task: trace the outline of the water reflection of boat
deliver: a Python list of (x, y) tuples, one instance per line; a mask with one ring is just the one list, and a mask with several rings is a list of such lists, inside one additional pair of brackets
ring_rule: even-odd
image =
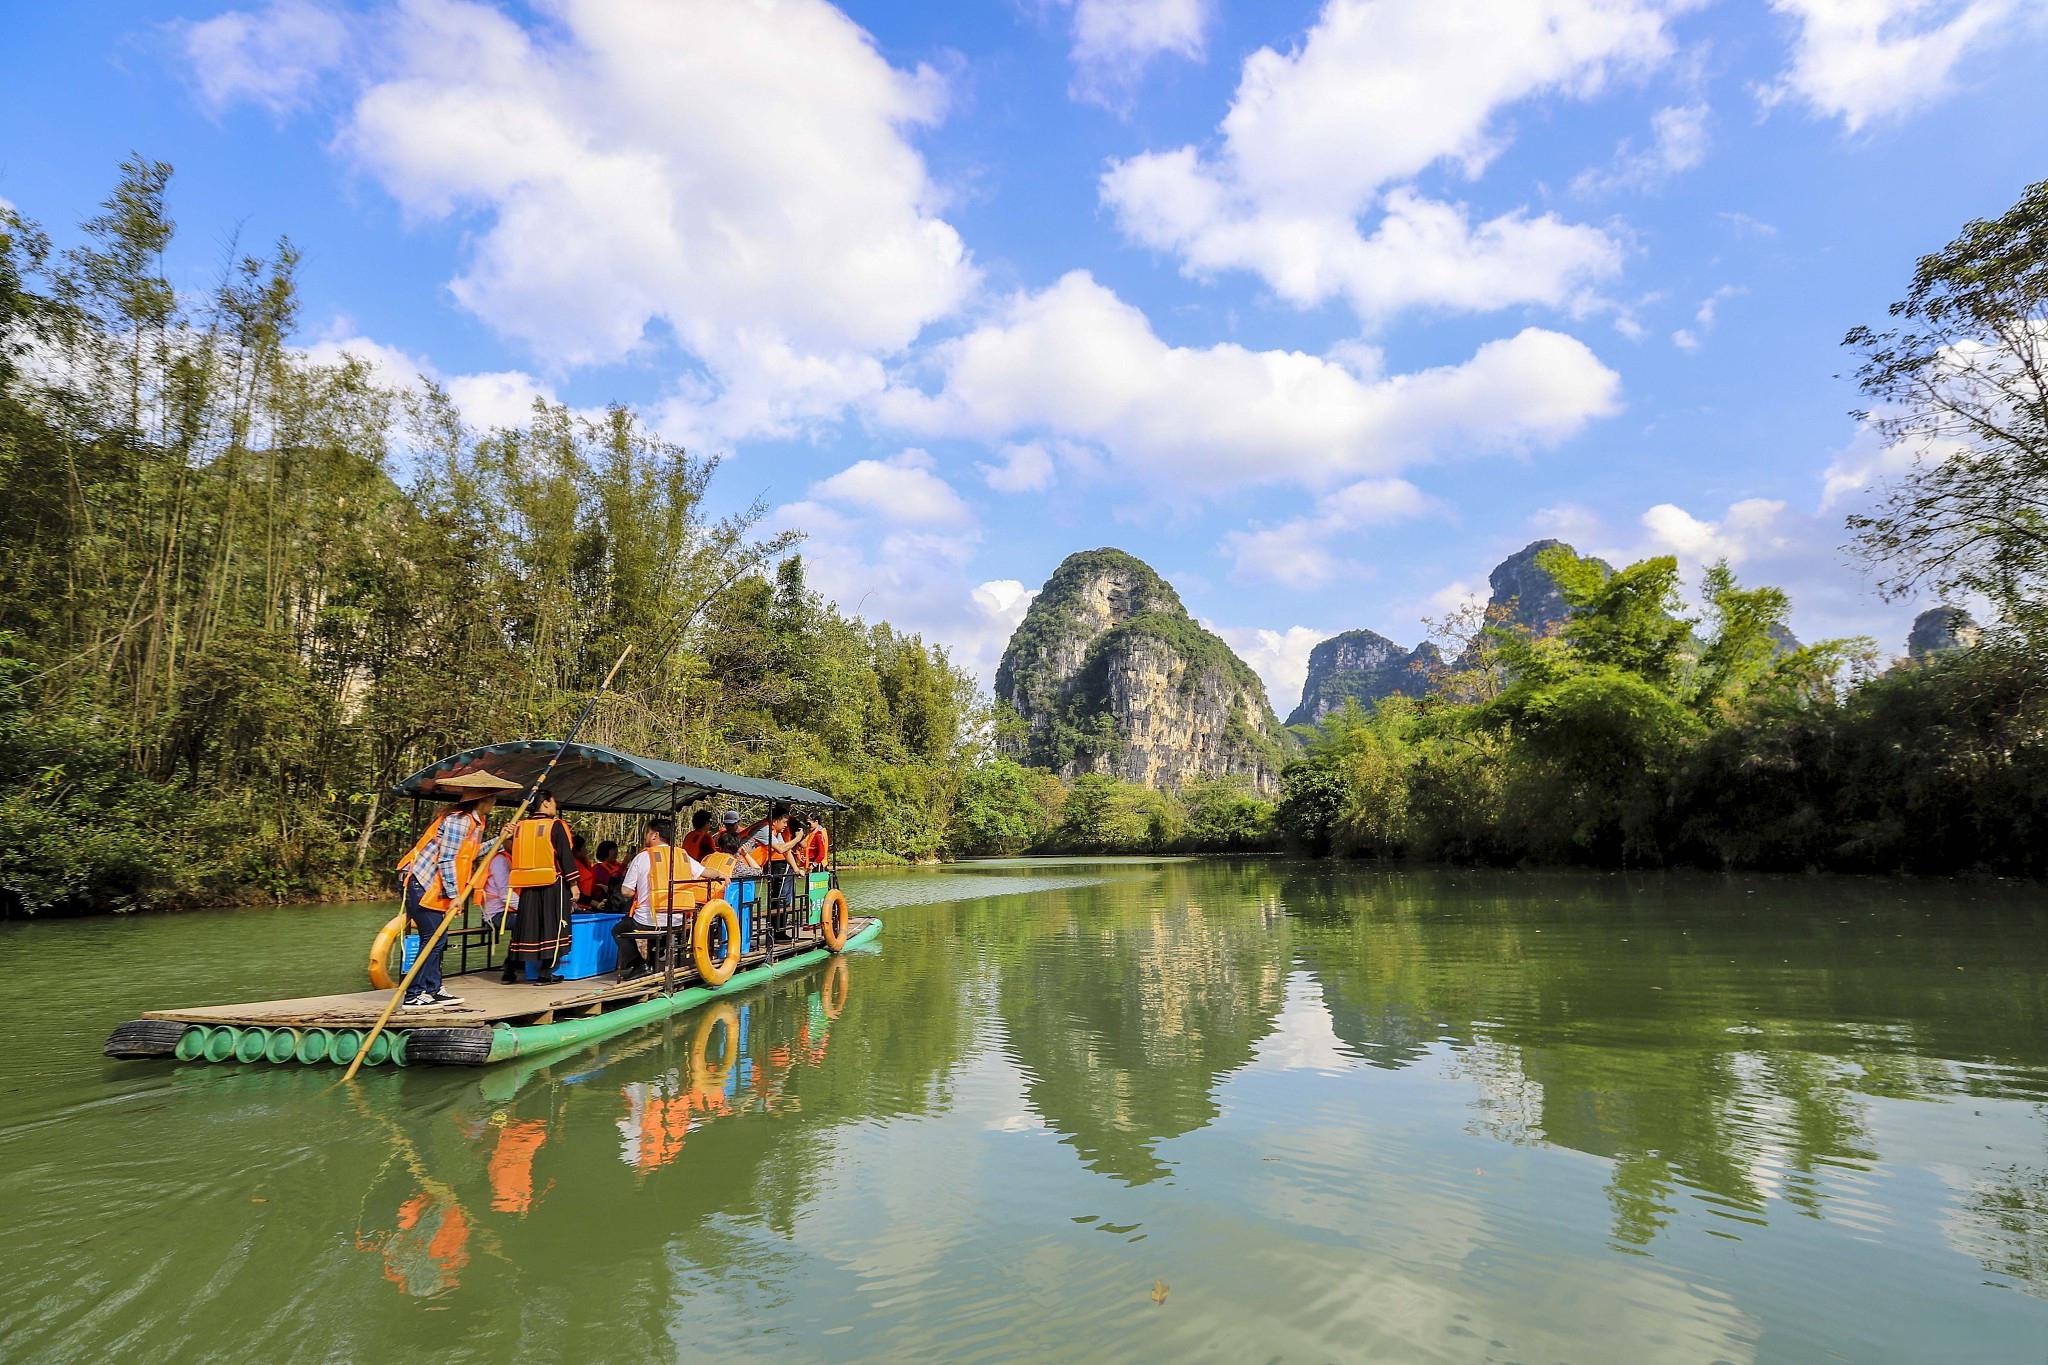
[[(826, 1063), (835, 1022), (847, 1003), (851, 974), (844, 958), (836, 958), (810, 980), (783, 980), (746, 999), (716, 1001), (666, 1030), (492, 1070), (469, 1107), (419, 1140), (392, 1109), (392, 1091), (352, 1092), (354, 1109), (375, 1127), (387, 1149), (383, 1167), (369, 1184), (354, 1240), (356, 1250), (381, 1257), (383, 1278), (408, 1298), (438, 1298), (459, 1289), (476, 1256), (506, 1257), (504, 1237), (555, 1238), (569, 1219), (581, 1228), (593, 1215), (607, 1226), (636, 1226), (625, 1214), (649, 1183), (698, 1161), (676, 1190), (699, 1194), (717, 1186), (706, 1173), (730, 1173), (736, 1166), (787, 1165), (790, 1128), (775, 1128), (778, 1157), (759, 1128), (746, 1133), (738, 1121), (796, 1108), (797, 1074)], [(705, 1133), (714, 1124), (721, 1135), (705, 1146)]]
[[(426, 1016), (394, 1016), (366, 1060), (371, 1064), (485, 1065), (574, 1047), (705, 1005), (774, 977), (822, 965), (843, 949), (873, 941), (882, 921), (850, 916), (836, 873), (827, 869), (798, 873), (741, 860), (718, 864), (712, 877), (669, 880), (670, 921), (652, 944), (663, 967), (655, 974), (618, 981), (614, 933), (620, 914), (570, 915), (572, 947), (552, 985), (500, 981), (496, 931), (473, 902), (445, 936), (450, 979), (464, 1003)], [(111, 1057), (247, 1063), (347, 1063), (389, 1003), (388, 968), (376, 954), (370, 972), (387, 988), (302, 998), (159, 1010), (117, 1027), (103, 1049)], [(639, 757), (600, 746), (571, 744), (547, 781), (563, 811), (674, 819), (687, 805), (713, 797), (825, 812), (842, 808), (831, 797), (808, 788)], [(560, 745), (518, 740), (448, 756), (404, 780), (395, 790), (418, 807), (451, 780), (482, 772), (525, 787), (538, 777)]]

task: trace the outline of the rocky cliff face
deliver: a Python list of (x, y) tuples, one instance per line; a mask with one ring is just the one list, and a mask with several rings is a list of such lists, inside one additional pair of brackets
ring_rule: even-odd
[(1915, 660), (1924, 660), (1934, 655), (1974, 646), (1981, 637), (1981, 629), (1965, 609), (1951, 607), (1937, 607), (1920, 613), (1915, 619), (1908, 636), (1908, 655)]
[[(1504, 613), (1503, 624), (1512, 624), (1537, 635), (1548, 634), (1566, 619), (1569, 610), (1555, 581), (1536, 561), (1540, 553), (1553, 548), (1573, 548), (1558, 539), (1543, 539), (1531, 543), (1496, 566), (1489, 576), (1490, 589), (1489, 610), (1500, 608)], [(1604, 561), (1594, 560), (1609, 573), (1613, 570)]]
[(1435, 646), (1426, 642), (1409, 651), (1371, 630), (1348, 631), (1320, 642), (1311, 652), (1301, 701), (1288, 718), (1287, 725), (1314, 724), (1352, 699), (1366, 709), (1389, 695), (1420, 697), (1427, 692), (1431, 678), (1444, 664)]
[(1195, 780), (1239, 776), (1264, 795), (1277, 793), (1282, 736), (1257, 675), (1218, 638), (1192, 621), (1174, 590), (1146, 564), (1119, 550), (1103, 549), (1071, 555), (1055, 570), (1010, 641), (995, 677), (995, 694), (1024, 720), (1027, 734), (1011, 746), (1024, 761), (1072, 776), (1093, 771), (1171, 791)]

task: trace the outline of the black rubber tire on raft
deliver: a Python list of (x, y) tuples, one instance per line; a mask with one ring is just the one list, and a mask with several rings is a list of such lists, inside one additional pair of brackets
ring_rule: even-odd
[(493, 1030), (479, 1027), (428, 1027), (408, 1029), (405, 1056), (407, 1065), (448, 1065), (481, 1066), (489, 1061)]
[(173, 1056), (179, 1040), (193, 1025), (180, 1021), (143, 1019), (126, 1022), (116, 1027), (103, 1046), (103, 1054), (111, 1058), (136, 1059)]

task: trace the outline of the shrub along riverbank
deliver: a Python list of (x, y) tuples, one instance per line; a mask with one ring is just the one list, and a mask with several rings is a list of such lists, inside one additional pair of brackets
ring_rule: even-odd
[(1483, 618), (1447, 623), (1448, 666), (1425, 698), (1341, 713), (1305, 733), (1276, 805), (1229, 781), (1161, 793), (1089, 773), (1066, 781), (996, 754), (1002, 724), (941, 648), (842, 613), (808, 588), (795, 536), (762, 531), (763, 507), (710, 511), (716, 464), (655, 439), (622, 409), (593, 421), (542, 403), (519, 427), (475, 432), (434, 385), (394, 392), (354, 360), (318, 364), (290, 343), (298, 322), (292, 246), (236, 260), (203, 298), (169, 284), (168, 167), (135, 160), (69, 251), (0, 205), (0, 914), (315, 898), (382, 891), (408, 823), (379, 793), (432, 758), (489, 738), (560, 733), (625, 643), (635, 658), (587, 734), (625, 749), (821, 787), (848, 804), (835, 842), (874, 861), (1024, 852), (1304, 851), (1486, 862), (2048, 874), (2048, 219), (2048, 186), (1921, 262), (1888, 330), (1849, 333), (1880, 435), (1923, 458), (1851, 530), (1892, 593), (1930, 593), (1981, 609), (1990, 627), (1978, 646), (1880, 674), (1868, 641), (1780, 649), (1785, 594), (1712, 571), (1685, 607), (1675, 562), (1653, 558), (1611, 574), (1565, 553), (1548, 563), (1574, 609), (1559, 635), (1537, 640)]

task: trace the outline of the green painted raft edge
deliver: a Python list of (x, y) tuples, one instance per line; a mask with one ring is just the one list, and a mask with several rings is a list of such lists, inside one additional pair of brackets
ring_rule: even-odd
[[(717, 988), (688, 987), (669, 997), (657, 996), (617, 1010), (590, 1017), (547, 1024), (519, 1026), (499, 1024), (492, 1027), (490, 1049), (482, 1064), (487, 1065), (589, 1043), (693, 1008), (714, 999), (739, 994), (764, 981), (830, 960), (835, 954), (823, 947), (750, 969)], [(883, 922), (877, 917), (847, 939), (845, 950), (872, 939), (882, 930)]]

